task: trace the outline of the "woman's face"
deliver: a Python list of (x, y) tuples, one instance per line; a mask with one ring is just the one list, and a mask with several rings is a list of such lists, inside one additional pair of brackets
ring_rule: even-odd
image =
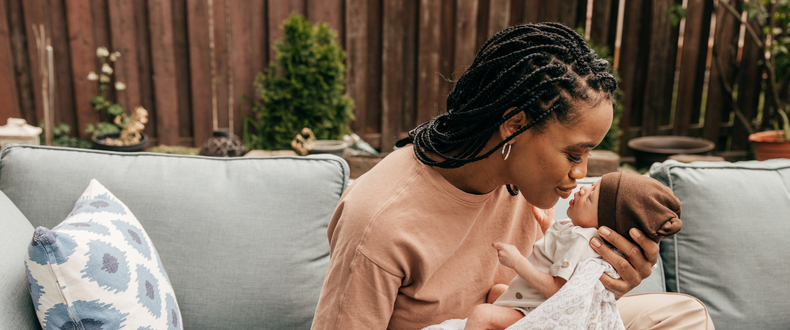
[(510, 157), (505, 162), (510, 183), (516, 185), (524, 196), (531, 204), (545, 209), (553, 207), (560, 197), (568, 198), (576, 186), (576, 181), (585, 177), (587, 172), (587, 161), (589, 152), (603, 140), (612, 123), (613, 114), (612, 103), (603, 99), (598, 105), (584, 109), (575, 109), (579, 114), (575, 122), (567, 125), (554, 120), (546, 124), (542, 132), (530, 129), (514, 139)]

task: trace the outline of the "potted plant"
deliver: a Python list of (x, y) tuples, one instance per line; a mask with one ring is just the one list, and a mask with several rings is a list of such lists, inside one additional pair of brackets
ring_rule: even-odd
[(138, 106), (130, 116), (126, 113), (122, 105), (116, 102), (116, 94), (125, 91), (126, 85), (122, 82), (117, 80), (113, 82), (114, 64), (121, 55), (118, 51), (110, 53), (106, 47), (98, 47), (95, 54), (99, 60), (100, 68), (99, 73), (91, 71), (86, 79), (99, 82), (99, 94), (95, 95), (90, 101), (95, 110), (99, 112), (100, 120), (96, 125), (88, 124), (84, 132), (92, 135), (91, 139), (93, 148), (105, 150), (126, 151), (141, 151), (148, 143), (148, 136), (142, 131), (147, 120), (148, 113), (146, 109)]
[(92, 135), (93, 149), (116, 151), (141, 151), (147, 146), (148, 142), (147, 135), (143, 134), (142, 131), (148, 121), (148, 111), (142, 107), (138, 106), (130, 116), (123, 112), (115, 118), (113, 123), (122, 128), (117, 132), (109, 132)]
[(283, 24), (283, 37), (274, 44), (276, 60), (270, 63), (266, 74), (258, 73), (254, 84), (257, 91), (257, 100), (246, 99), (252, 103), (254, 117), (246, 116), (243, 134), (244, 143), (250, 150), (255, 149), (275, 150), (290, 149), (292, 140), (305, 126), (311, 129), (317, 141), (326, 140), (342, 140), (342, 135), (351, 133), (348, 123), (353, 119), (353, 101), (345, 92), (345, 53), (339, 45), (337, 39), (337, 33), (323, 23), (314, 25), (298, 14), (293, 14)]
[[(754, 24), (744, 24), (747, 32), (758, 47), (764, 50), (758, 64), (762, 71), (766, 73), (767, 77), (764, 82), (765, 103), (764, 101), (762, 120), (753, 124), (758, 132), (750, 135), (748, 140), (754, 143), (755, 147), (756, 159), (761, 160), (776, 158), (790, 158), (790, 122), (787, 114), (790, 103), (790, 41), (790, 1), (753, 0), (743, 3), (742, 10), (747, 12), (748, 20)], [(719, 4), (739, 20), (742, 15), (728, 0), (720, 0)], [(754, 131), (738, 109), (734, 110), (750, 131)], [(731, 87), (727, 94), (732, 96)], [(714, 65), (721, 65), (717, 60)], [(725, 83), (725, 88), (730, 85)]]

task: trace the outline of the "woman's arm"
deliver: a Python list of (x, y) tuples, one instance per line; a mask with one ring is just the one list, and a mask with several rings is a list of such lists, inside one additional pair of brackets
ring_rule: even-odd
[(497, 249), (500, 263), (515, 270), (519, 276), (527, 282), (530, 286), (534, 288), (542, 295), (549, 298), (555, 294), (567, 281), (561, 277), (555, 277), (547, 273), (542, 272), (532, 265), (518, 250), (515, 246), (498, 242), (491, 245)]
[(638, 245), (632, 243), (617, 233), (605, 227), (600, 227), (598, 231), (601, 237), (610, 243), (623, 253), (626, 258), (623, 258), (596, 238), (590, 239), (590, 244), (594, 250), (613, 266), (620, 276), (620, 279), (614, 279), (605, 274), (601, 276), (600, 280), (604, 286), (615, 294), (616, 299), (618, 299), (640, 284), (643, 279), (647, 278), (651, 274), (653, 265), (657, 264), (659, 249), (658, 244), (646, 236), (640, 230), (633, 228), (630, 232), (631, 236)]

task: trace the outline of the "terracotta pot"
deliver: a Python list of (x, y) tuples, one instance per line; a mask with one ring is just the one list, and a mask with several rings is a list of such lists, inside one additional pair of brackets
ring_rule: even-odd
[(106, 145), (104, 142), (105, 138), (117, 139), (121, 134), (118, 132), (111, 133), (105, 133), (91, 136), (92, 149), (104, 150), (109, 151), (130, 152), (134, 152), (143, 151), (148, 144), (148, 138), (145, 133), (141, 133), (141, 139), (139, 143), (131, 145), (122, 146), (118, 146)]
[(752, 134), (749, 137), (749, 141), (755, 144), (755, 153), (756, 159), (760, 161), (765, 160), (779, 158), (785, 158), (790, 159), (790, 142), (786, 141), (783, 142), (778, 140), (776, 131), (771, 130)]
[(662, 162), (668, 159), (669, 156), (677, 154), (692, 154), (701, 155), (707, 153), (715, 148), (715, 143), (705, 139), (682, 136), (646, 136), (632, 139), (627, 142), (627, 146), (633, 150), (637, 165), (637, 168), (643, 168), (649, 166), (655, 162)]

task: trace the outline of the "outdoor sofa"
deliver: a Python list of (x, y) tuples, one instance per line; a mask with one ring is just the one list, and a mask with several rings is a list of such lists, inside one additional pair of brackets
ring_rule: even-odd
[[(53, 147), (10, 145), (0, 152), (0, 329), (39, 329), (25, 269), (26, 254), (36, 226), (55, 227), (75, 209), (75, 204), (93, 178), (102, 184), (137, 217), (160, 257), (178, 301), (184, 329), (309, 329), (330, 255), (325, 229), (337, 202), (349, 182), (348, 164), (337, 156), (215, 158), (144, 153), (118, 153)], [(705, 302), (718, 329), (786, 329), (790, 323), (789, 305), (790, 289), (786, 277), (790, 272), (790, 245), (786, 237), (790, 232), (790, 159), (761, 162), (683, 164), (671, 161), (653, 166), (650, 174), (672, 188), (682, 202), (683, 230), (675, 237), (661, 241), (662, 266), (633, 293), (668, 290), (692, 294)], [(557, 215), (564, 215), (565, 202), (558, 205)]]

